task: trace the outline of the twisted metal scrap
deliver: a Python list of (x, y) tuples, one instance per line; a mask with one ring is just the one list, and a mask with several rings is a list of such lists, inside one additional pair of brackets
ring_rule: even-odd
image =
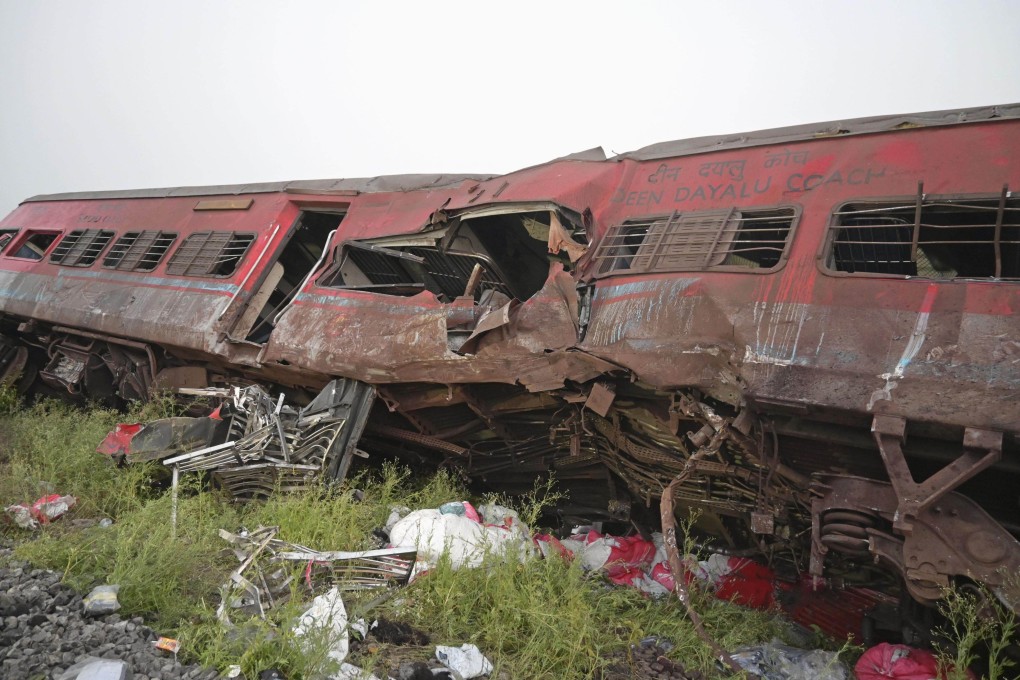
[(219, 535), (234, 546), (234, 554), (241, 563), (221, 589), (221, 603), (216, 611), (220, 620), (229, 624), (228, 608), (245, 610), (263, 617), (266, 611), (289, 598), (293, 570), (278, 567), (304, 565), (304, 580), (311, 591), (325, 585), (336, 585), (342, 590), (360, 590), (407, 584), (418, 554), (414, 547), (401, 547), (355, 552), (330, 551), (324, 552), (276, 538), (280, 527), (272, 526), (235, 534), (221, 529)]
[[(683, 483), (694, 470), (696, 461), (712, 452), (712, 445), (701, 449), (691, 456), (684, 468), (661, 493), (660, 512), (664, 544), (671, 572), (674, 578), (676, 592), (699, 638), (712, 649), (717, 659), (721, 661), (735, 674), (746, 673), (749, 678), (759, 678), (759, 676), (744, 669), (708, 634), (700, 617), (693, 607), (683, 576), (684, 570), (678, 547), (676, 522), (674, 512), (674, 488)], [(713, 441), (721, 440), (722, 430)]]

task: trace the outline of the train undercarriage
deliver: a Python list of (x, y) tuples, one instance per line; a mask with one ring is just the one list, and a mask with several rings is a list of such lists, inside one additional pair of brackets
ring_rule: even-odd
[[(479, 488), (513, 494), (530, 491), (536, 479), (552, 475), (569, 498), (556, 509), (561, 525), (598, 521), (619, 531), (656, 528), (662, 490), (673, 484), (674, 510), (681, 516), (694, 512), (697, 539), (712, 550), (760, 559), (791, 582), (806, 573), (834, 584), (905, 594), (926, 606), (938, 601), (949, 585), (983, 585), (1014, 612), (1020, 610), (1020, 547), (1015, 498), (1019, 472), (1017, 442), (991, 430), (928, 427), (896, 417), (798, 411), (756, 403), (752, 395), (725, 401), (694, 387), (667, 391), (650, 387), (622, 371), (537, 392), (509, 383), (448, 384), (408, 383), (374, 385), (371, 406), (362, 412), (357, 449), (375, 460), (396, 458), (421, 468), (449, 467)], [(141, 398), (160, 388), (201, 391), (207, 387), (259, 383), (299, 404), (311, 401), (324, 381), (295, 373), (260, 374), (177, 354), (144, 343), (7, 318), (0, 353), (0, 379), (39, 392), (108, 402)]]

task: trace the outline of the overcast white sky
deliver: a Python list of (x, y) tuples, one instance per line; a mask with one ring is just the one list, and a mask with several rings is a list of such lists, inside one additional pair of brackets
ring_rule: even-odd
[(53, 1), (0, 0), (0, 215), (28, 196), (54, 192), (426, 172), (504, 172), (598, 145), (618, 153), (665, 140), (836, 119), (1020, 101), (1020, 1), (835, 2), (581, 2), (531, 1), (412, 2), (119, 0)]

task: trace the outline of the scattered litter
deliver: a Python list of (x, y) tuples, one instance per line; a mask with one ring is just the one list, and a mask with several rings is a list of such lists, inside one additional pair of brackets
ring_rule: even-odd
[(180, 648), (180, 643), (178, 640), (166, 637), (159, 637), (157, 640), (153, 641), (153, 646), (158, 649), (170, 652), (176, 655)]
[(118, 610), (121, 606), (118, 601), (117, 596), (120, 586), (118, 585), (102, 585), (94, 588), (83, 600), (84, 614), (94, 616), (100, 616), (112, 613)]
[(404, 622), (381, 618), (372, 624), (372, 636), (379, 642), (403, 646), (423, 646), (428, 645), (430, 641), (428, 635), (422, 631)]
[(847, 668), (838, 658), (838, 653), (819, 650), (806, 650), (787, 646), (774, 639), (771, 643), (740, 648), (730, 654), (731, 658), (745, 670), (767, 680), (849, 680), (850, 676)]
[(234, 680), (242, 677), (242, 671), (240, 665), (230, 665), (227, 670), (224, 677), (228, 680)]
[[(534, 540), (544, 555), (555, 554), (579, 559), (583, 568), (588, 571), (600, 571), (614, 584), (633, 587), (655, 597), (666, 595), (676, 589), (676, 583), (668, 563), (661, 532), (653, 533), (650, 541), (637, 536), (611, 536), (586, 527), (578, 527), (583, 531), (561, 540), (547, 535), (537, 535)], [(775, 574), (767, 567), (750, 559), (713, 554), (704, 560), (687, 559), (684, 564), (686, 581), (697, 579), (709, 587), (717, 598), (753, 608), (770, 609), (776, 602), (775, 592), (778, 586)]]
[[(940, 675), (936, 658), (931, 652), (899, 644), (882, 643), (869, 649), (860, 657), (854, 669), (858, 680), (931, 680), (935, 678), (944, 678), (945, 674)], [(976, 680), (976, 676), (968, 668), (967, 677), (972, 680)]]
[(435, 657), (442, 663), (459, 674), (466, 680), (491, 673), (493, 669), (493, 665), (480, 651), (477, 646), (470, 644), (465, 644), (460, 647), (436, 646)]
[(349, 639), (347, 629), (348, 618), (344, 604), (338, 588), (334, 587), (327, 592), (313, 599), (310, 607), (302, 614), (293, 630), (296, 637), (323, 634), (327, 636), (326, 642), (329, 648), (328, 657), (338, 663), (343, 662), (349, 652)]
[(30, 506), (23, 504), (8, 505), (5, 509), (19, 527), (32, 530), (38, 529), (41, 524), (46, 524), (65, 514), (76, 502), (76, 498), (70, 495), (62, 496), (55, 494), (49, 494), (39, 498)]
[(285, 680), (285, 676), (277, 669), (268, 669), (261, 672), (259, 676), (259, 680)]
[(404, 663), (399, 667), (397, 675), (397, 680), (455, 680), (452, 676), (453, 671), (445, 668), (431, 668), (427, 663), (418, 661)]
[(487, 556), (500, 556), (523, 560), (532, 553), (530, 532), (514, 511), (495, 505), (483, 506), (478, 512), (467, 502), (446, 503), (439, 509), (423, 509), (412, 512), (394, 524), (390, 532), (390, 540), (392, 544), (415, 546), (420, 560), (427, 564), (436, 564), (445, 553), (455, 568), (480, 566)]
[(375, 621), (370, 625), (362, 618), (349, 624), (349, 629), (352, 633), (356, 633), (360, 639), (364, 639), (368, 634), (369, 630), (375, 629), (379, 621)]
[(102, 528), (106, 528), (112, 526), (114, 522), (109, 518), (104, 518), (99, 521), (98, 526)]
[(341, 664), (337, 673), (330, 676), (330, 680), (380, 680), (377, 676), (368, 672), (361, 668), (345, 662)]
[(70, 667), (56, 678), (56, 680), (130, 680), (132, 676), (130, 668), (125, 661), (113, 659), (102, 659), (94, 657), (88, 657)]

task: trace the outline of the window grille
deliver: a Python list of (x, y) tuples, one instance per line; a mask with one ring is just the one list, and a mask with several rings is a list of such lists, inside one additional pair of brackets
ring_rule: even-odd
[(154, 270), (177, 238), (177, 234), (164, 232), (156, 230), (147, 230), (126, 233), (116, 241), (103, 261), (103, 267), (126, 271), (141, 271), (146, 272)]
[(703, 211), (629, 220), (611, 228), (598, 247), (595, 255), (596, 276), (640, 273), (711, 270), (718, 269), (773, 269), (782, 261), (796, 216), (794, 208), (782, 208), (763, 210), (740, 210), (732, 209)]
[(851, 274), (893, 275), (948, 280), (957, 278), (980, 279), (1020, 279), (1020, 200), (1010, 197), (1007, 187), (997, 196), (950, 198), (925, 196), (920, 185), (915, 198), (894, 202), (864, 202), (845, 204), (834, 212), (831, 224), (831, 249), (826, 263), (829, 270)]
[(174, 253), (167, 266), (167, 272), (172, 275), (197, 276), (211, 276), (224, 277), (233, 274), (237, 269), (245, 254), (255, 238), (255, 234), (245, 233), (208, 231), (195, 233), (187, 237)]
[(86, 230), (74, 230), (64, 236), (50, 255), (50, 261), (64, 266), (87, 267), (92, 265), (114, 236), (114, 231), (88, 229)]

